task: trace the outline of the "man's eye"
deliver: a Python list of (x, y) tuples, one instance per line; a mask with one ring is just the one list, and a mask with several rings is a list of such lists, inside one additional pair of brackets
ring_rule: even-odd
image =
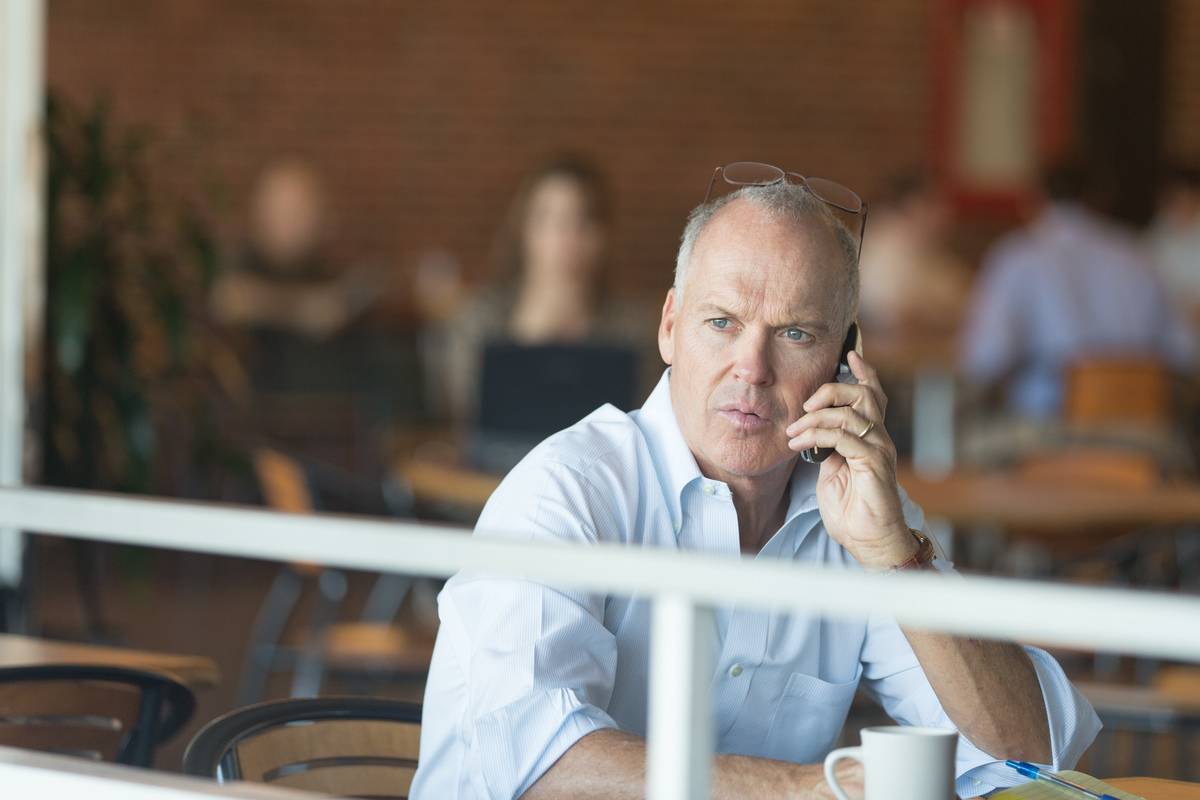
[(708, 324), (712, 327), (719, 330), (725, 330), (733, 323), (727, 318), (716, 318), (708, 320)]
[(785, 330), (784, 335), (789, 341), (798, 342), (804, 342), (811, 338), (808, 333), (798, 328), (793, 327)]

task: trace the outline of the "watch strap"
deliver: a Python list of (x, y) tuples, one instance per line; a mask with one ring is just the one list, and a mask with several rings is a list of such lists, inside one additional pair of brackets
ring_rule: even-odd
[(920, 531), (910, 528), (910, 532), (918, 543), (918, 549), (909, 559), (890, 568), (889, 572), (922, 569), (930, 565), (935, 558), (936, 554), (932, 539)]

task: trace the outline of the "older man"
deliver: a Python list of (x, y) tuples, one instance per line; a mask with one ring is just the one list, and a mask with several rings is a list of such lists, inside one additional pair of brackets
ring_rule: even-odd
[[(852, 354), (849, 363), (858, 384), (830, 383), (857, 301), (857, 243), (833, 213), (825, 183), (792, 184), (779, 170), (777, 181), (744, 187), (695, 209), (688, 221), (659, 328), (660, 351), (669, 368), (641, 410), (626, 414), (607, 406), (541, 444), (501, 483), (480, 518), (476, 534), (589, 544), (600, 541), (879, 571), (939, 568), (921, 534), (922, 512), (904, 498), (895, 478), (895, 451), (883, 424), (885, 398), (871, 366)], [(860, 682), (901, 723), (959, 729), (958, 792), (970, 797), (1017, 780), (1001, 761), (1016, 758), (1064, 768), (1073, 764), (1098, 731), (1099, 721), (1050, 657), (1039, 650), (901, 629), (886, 615), (853, 622), (728, 607), (717, 613), (717, 668), (712, 685), (717, 745), (712, 788), (716, 797), (827, 797), (817, 764), (833, 745)], [(635, 798), (644, 792), (650, 602), (646, 599), (572, 592), (533, 582), (460, 573), (440, 596), (441, 626), (425, 699), (420, 767), (412, 790), (416, 798)], [(798, 459), (797, 452), (817, 445), (836, 451), (818, 467)]]

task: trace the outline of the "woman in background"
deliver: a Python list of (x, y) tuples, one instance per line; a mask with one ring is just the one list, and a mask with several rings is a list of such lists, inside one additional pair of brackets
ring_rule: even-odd
[(635, 303), (619, 301), (611, 294), (606, 275), (610, 218), (609, 198), (602, 176), (591, 164), (571, 156), (547, 163), (526, 178), (510, 209), (497, 246), (497, 280), (471, 297), (449, 322), (444, 383), (452, 415), (457, 422), (470, 421), (475, 416), (483, 349), (492, 341), (508, 341), (524, 345), (605, 343), (630, 346), (641, 354), (654, 344), (653, 315)]

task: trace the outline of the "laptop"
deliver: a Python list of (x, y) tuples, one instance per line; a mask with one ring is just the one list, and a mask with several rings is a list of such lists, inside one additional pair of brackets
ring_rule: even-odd
[(632, 348), (618, 345), (592, 344), (560, 344), (529, 346), (506, 342), (492, 342), (484, 349), (477, 421), (468, 445), (468, 458), (476, 468), (498, 473), (506, 472), (537, 444), (552, 434), (572, 425), (606, 402), (626, 411), (635, 408), (638, 370), (637, 355)]

